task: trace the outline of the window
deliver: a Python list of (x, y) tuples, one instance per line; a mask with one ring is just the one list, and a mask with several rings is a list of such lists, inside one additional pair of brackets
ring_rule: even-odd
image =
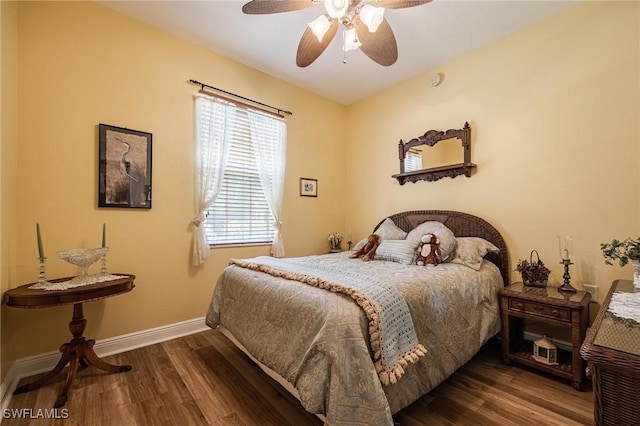
[(415, 171), (423, 169), (422, 160), (422, 151), (414, 149), (410, 149), (406, 154), (405, 159), (405, 171)]
[[(203, 232), (207, 244), (215, 245), (271, 243), (281, 245), (279, 220), (284, 179), (285, 138), (286, 128), (284, 121), (277, 117), (208, 96), (199, 95), (202, 99), (196, 99), (196, 118), (198, 151), (196, 160), (201, 171), (201, 181), (204, 189), (199, 190), (201, 197), (209, 201), (204, 208)], [(221, 174), (221, 181), (216, 176), (217, 172)], [(277, 249), (272, 246), (272, 253)]]
[(210, 244), (272, 243), (275, 232), (273, 225), (274, 219), (271, 213), (262, 188), (251, 137), (251, 133), (247, 111), (236, 108), (235, 115), (236, 121), (230, 144), (228, 157), (224, 172), (222, 187), (212, 207), (208, 209), (205, 222), (205, 229), (207, 240)]

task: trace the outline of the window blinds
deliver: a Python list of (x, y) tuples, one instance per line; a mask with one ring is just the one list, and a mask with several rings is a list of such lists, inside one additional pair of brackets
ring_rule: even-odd
[(278, 126), (270, 126), (269, 123), (278, 119), (260, 121), (261, 125), (252, 124), (254, 130), (252, 135), (248, 113), (255, 113), (233, 106), (234, 113), (226, 114), (223, 119), (229, 121), (226, 126), (231, 143), (224, 173), (221, 190), (212, 206), (208, 209), (204, 224), (207, 241), (212, 245), (269, 243), (273, 240), (275, 232), (273, 225), (274, 219), (264, 194), (257, 165), (253, 144), (269, 144), (273, 137), (273, 132)]

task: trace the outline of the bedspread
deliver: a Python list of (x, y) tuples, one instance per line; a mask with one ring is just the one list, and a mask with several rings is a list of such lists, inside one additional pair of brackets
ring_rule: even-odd
[(219, 279), (207, 314), (206, 323), (212, 327), (223, 325), (258, 360), (275, 371), (295, 387), (306, 410), (324, 415), (329, 425), (354, 424), (393, 425), (391, 415), (410, 404), (433, 388), (469, 360), (486, 340), (499, 331), (499, 312), (496, 292), (503, 285), (500, 274), (494, 265), (485, 261), (479, 273), (462, 265), (446, 263), (432, 268), (381, 261), (362, 262), (358, 259), (348, 259), (350, 252), (290, 259), (295, 262), (313, 262), (361, 274), (370, 274), (379, 280), (389, 283), (406, 299), (419, 340), (427, 349), (427, 355), (407, 368), (405, 375), (398, 383), (383, 387), (374, 368), (368, 337), (368, 320), (360, 308), (347, 296), (236, 266), (228, 266)]
[(407, 366), (418, 361), (419, 357), (426, 355), (426, 349), (418, 341), (408, 307), (404, 298), (388, 283), (379, 281), (374, 277), (351, 273), (342, 268), (336, 269), (314, 262), (306, 262), (262, 256), (249, 261), (232, 259), (230, 264), (266, 273), (273, 276), (293, 280), (326, 290), (347, 295), (360, 306), (369, 320), (368, 335), (375, 368), (384, 386), (397, 382), (403, 375)]

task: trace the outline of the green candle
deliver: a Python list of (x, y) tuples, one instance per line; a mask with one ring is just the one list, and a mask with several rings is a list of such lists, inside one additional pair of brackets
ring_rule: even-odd
[(45, 258), (42, 240), (41, 234), (40, 227), (39, 223), (36, 223), (37, 239), (38, 246), (39, 258), (40, 260), (44, 260)]
[(102, 246), (103, 248), (106, 247), (106, 225), (107, 224), (103, 223), (102, 236)]

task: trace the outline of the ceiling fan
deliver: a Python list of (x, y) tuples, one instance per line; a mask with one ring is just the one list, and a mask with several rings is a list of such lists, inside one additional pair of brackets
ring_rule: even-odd
[[(243, 5), (242, 10), (246, 14), (266, 14), (286, 12), (300, 10), (322, 3), (326, 13), (309, 23), (303, 34), (299, 43), (296, 58), (296, 64), (300, 67), (310, 66), (324, 51), (334, 38), (340, 22), (344, 26), (343, 39), (343, 52), (360, 48), (363, 53), (380, 65), (389, 66), (396, 62), (398, 56), (396, 39), (390, 25), (384, 17), (384, 9), (398, 9), (419, 6), (432, 0), (253, 0)], [(346, 63), (346, 58), (342, 61)]]

